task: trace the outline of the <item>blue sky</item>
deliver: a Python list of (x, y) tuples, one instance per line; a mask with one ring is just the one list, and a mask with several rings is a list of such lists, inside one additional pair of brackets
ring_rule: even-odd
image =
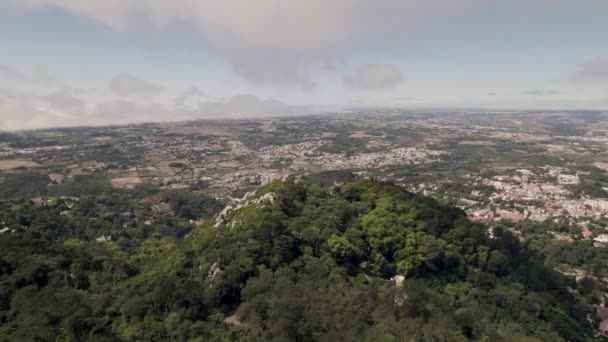
[(0, 124), (6, 129), (34, 128), (57, 125), (118, 123), (136, 121), (186, 119), (212, 116), (276, 114), (294, 109), (290, 105), (439, 107), (538, 108), (608, 108), (608, 1), (596, 0), (402, 0), (322, 0), (297, 1), (275, 0), (244, 1), (178, 0), (0, 0)]

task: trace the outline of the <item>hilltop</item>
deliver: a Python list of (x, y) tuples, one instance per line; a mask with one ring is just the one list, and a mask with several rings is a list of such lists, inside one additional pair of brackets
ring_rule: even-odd
[(314, 341), (333, 340), (395, 341), (404, 340), (578, 341), (591, 340), (593, 331), (591, 308), (578, 293), (581, 285), (546, 266), (542, 259), (509, 232), (496, 228), (490, 231), (483, 224), (471, 222), (462, 211), (392, 184), (362, 180), (331, 186), (324, 186), (294, 177), (265, 185), (236, 204), (209, 218), (184, 237), (154, 233), (126, 249), (124, 243), (88, 241), (67, 231), (54, 236), (47, 247), (45, 236), (25, 229), (5, 236), (0, 256), (1, 316), (0, 340), (172, 340), (187, 341), (232, 340)]

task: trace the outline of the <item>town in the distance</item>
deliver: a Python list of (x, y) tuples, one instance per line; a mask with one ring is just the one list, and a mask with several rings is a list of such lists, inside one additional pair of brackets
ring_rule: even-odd
[[(131, 189), (141, 184), (153, 184), (165, 189), (192, 188), (226, 201), (235, 201), (258, 186), (290, 175), (315, 177), (330, 183), (339, 183), (355, 178), (365, 178), (392, 181), (412, 191), (431, 196), (464, 209), (472, 220), (492, 223), (521, 222), (566, 221), (578, 230), (545, 232), (560, 241), (592, 240), (598, 249), (608, 242), (608, 113), (567, 111), (422, 111), (378, 110), (365, 112), (311, 116), (156, 123), (109, 127), (49, 129), (0, 134), (0, 168), (3, 187), (0, 194), (3, 200), (26, 193), (39, 203), (48, 202), (47, 190), (73, 182), (107, 182), (111, 187)], [(522, 233), (513, 225), (512, 229), (518, 235)]]
[[(608, 113), (599, 111), (550, 111), (414, 110), (379, 109), (344, 113), (337, 112), (320, 115), (137, 124), (121, 126), (44, 129), (0, 134), (0, 201), (31, 200), (34, 206), (62, 206), (61, 215), (67, 218), (82, 196), (109, 191), (144, 193), (134, 197), (148, 209), (138, 212), (129, 208), (117, 219), (123, 226), (86, 232), (98, 243), (121, 242), (120, 229), (141, 226), (154, 230), (159, 216), (177, 218), (186, 233), (194, 226), (221, 218), (195, 212), (184, 214), (178, 193), (185, 192), (213, 198), (217, 207), (238, 208), (258, 187), (276, 180), (302, 177), (330, 187), (355, 179), (393, 182), (412, 192), (431, 197), (439, 202), (462, 209), (471, 221), (484, 223), (490, 236), (495, 226), (508, 230), (523, 243), (529, 242), (548, 252), (546, 258), (553, 269), (566, 276), (592, 282), (594, 290), (587, 293), (599, 320), (597, 337), (608, 331), (608, 293), (603, 292), (608, 282)], [(0, 221), (0, 235), (19, 234), (19, 229)], [(568, 292), (577, 293), (581, 290), (568, 286)], [(97, 206), (110, 205), (102, 201)]]

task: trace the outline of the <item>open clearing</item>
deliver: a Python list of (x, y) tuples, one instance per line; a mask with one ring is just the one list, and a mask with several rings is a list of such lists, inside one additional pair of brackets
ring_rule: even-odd
[(31, 161), (23, 160), (0, 160), (0, 171), (3, 171), (17, 168), (22, 167), (29, 168), (38, 166), (40, 165), (36, 163)]
[(461, 141), (457, 144), (462, 145), (463, 145), (484, 146), (482, 145), (490, 146), (494, 146), (496, 145), (495, 142), (491, 141), (486, 141), (478, 140), (472, 141), (474, 140), (463, 140), (465, 141)]
[(122, 178), (115, 178), (111, 180), (111, 183), (114, 188), (130, 188), (138, 184), (142, 183), (142, 180), (138, 177), (126, 177)]

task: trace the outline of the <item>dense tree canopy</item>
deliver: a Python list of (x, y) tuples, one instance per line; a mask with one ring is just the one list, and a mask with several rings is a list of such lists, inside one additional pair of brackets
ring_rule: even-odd
[[(566, 287), (583, 289), (577, 283), (546, 266), (538, 251), (521, 244), (512, 234), (500, 228), (489, 234), (486, 226), (471, 223), (462, 211), (409, 192), (395, 185), (368, 181), (351, 181), (338, 186), (320, 185), (304, 180), (288, 179), (263, 186), (233, 209), (224, 211), (215, 219), (210, 219), (219, 209), (215, 201), (187, 191), (157, 194), (176, 214), (170, 217), (145, 206), (141, 199), (151, 194), (111, 193), (83, 198), (70, 206), (61, 202), (38, 207), (27, 201), (2, 203), (2, 221), (11, 231), (0, 234), (0, 340), (114, 341), (118, 340), (229, 341), (583, 341), (592, 339), (592, 326), (586, 319), (591, 310), (582, 297), (570, 293)], [(184, 220), (207, 218), (204, 223), (190, 231)], [(117, 240), (98, 242), (95, 238), (103, 234), (117, 236)], [(155, 222), (143, 223), (151, 215)]]

